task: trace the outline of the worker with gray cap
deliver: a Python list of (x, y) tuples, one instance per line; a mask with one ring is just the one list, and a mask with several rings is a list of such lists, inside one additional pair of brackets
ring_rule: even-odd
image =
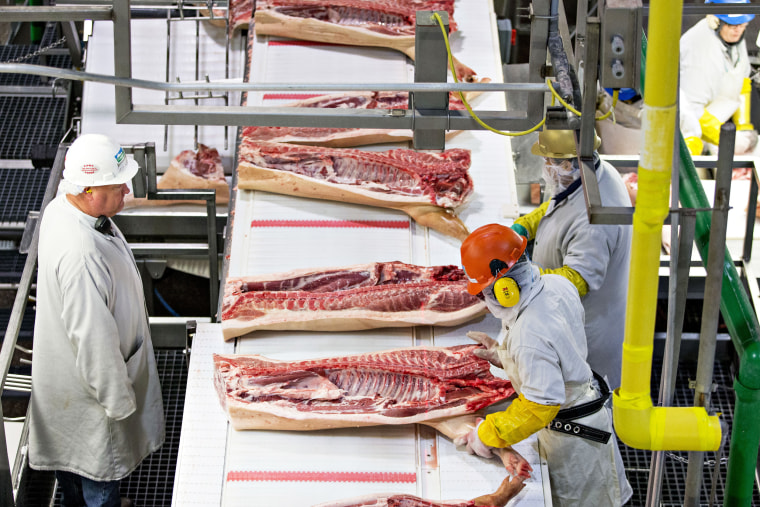
[[(515, 220), (512, 229), (534, 242), (532, 255), (542, 274), (558, 274), (568, 279), (578, 290), (585, 313), (585, 328), (588, 345), (588, 362), (592, 369), (607, 379), (612, 390), (620, 386), (622, 354), (632, 229), (630, 225), (592, 225), (589, 221), (581, 183), (575, 133), (571, 130), (543, 130), (532, 148), (532, 153), (544, 157), (543, 176), (546, 182), (547, 194), (553, 196), (532, 212)], [(597, 181), (603, 206), (630, 207), (630, 198), (619, 172), (594, 151), (592, 167)], [(594, 150), (600, 146), (602, 140), (596, 135)]]
[(67, 151), (62, 187), (66, 190), (46, 206), (40, 225), (36, 315), (34, 335), (29, 434), (29, 463), (33, 469), (54, 471), (62, 494), (62, 505), (115, 506), (132, 504), (119, 495), (119, 481), (132, 472), (146, 456), (159, 448), (164, 442), (164, 416), (160, 385), (151, 339), (141, 280), (133, 257), (123, 235), (109, 219), (122, 209), (125, 195), (130, 192), (127, 184), (137, 172), (137, 163), (127, 157), (122, 148), (103, 135), (85, 134), (75, 140)]

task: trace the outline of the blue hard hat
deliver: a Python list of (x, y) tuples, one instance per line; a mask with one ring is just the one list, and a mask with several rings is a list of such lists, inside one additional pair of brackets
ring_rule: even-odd
[[(716, 14), (715, 16), (726, 24), (735, 25), (746, 23), (754, 19), (755, 15), (753, 14)], [(741, 4), (749, 4), (751, 0), (705, 0), (705, 3), (728, 4), (732, 3)]]

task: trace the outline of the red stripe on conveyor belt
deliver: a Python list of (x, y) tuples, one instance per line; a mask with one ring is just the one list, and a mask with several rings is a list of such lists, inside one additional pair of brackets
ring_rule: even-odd
[(269, 41), (267, 45), (274, 46), (335, 46), (336, 44), (324, 42), (309, 41), (301, 40), (284, 40), (282, 41)]
[(330, 471), (321, 472), (293, 471), (229, 471), (227, 477), (227, 482), (240, 481), (295, 482), (343, 482), (366, 483), (416, 483), (416, 473), (370, 472), (344, 472)]
[(263, 99), (266, 100), (301, 100), (308, 99), (321, 96), (325, 94), (291, 93), (271, 93), (267, 94), (264, 94)]
[(409, 221), (395, 220), (254, 220), (251, 224), (251, 228), (285, 227), (324, 228), (378, 228), (405, 229), (409, 229)]

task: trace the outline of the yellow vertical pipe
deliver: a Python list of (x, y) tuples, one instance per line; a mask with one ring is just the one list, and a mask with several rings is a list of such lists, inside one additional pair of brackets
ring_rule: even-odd
[(669, 198), (675, 130), (679, 51), (679, 41), (681, 32), (682, 0), (650, 2), (648, 42), (642, 123), (643, 138), (638, 175), (639, 192), (633, 219), (633, 233), (624, 342), (621, 386), (613, 394), (613, 415), (618, 436), (629, 446), (653, 450), (717, 450), (721, 434), (718, 418), (707, 414), (702, 407), (653, 407), (650, 395), (651, 367), (653, 348), (662, 224), (669, 212)]

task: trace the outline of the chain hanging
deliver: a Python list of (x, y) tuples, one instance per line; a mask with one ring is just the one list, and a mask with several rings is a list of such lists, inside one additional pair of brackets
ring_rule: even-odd
[[(688, 458), (684, 457), (668, 452), (666, 452), (665, 455), (670, 458), (674, 460), (684, 464), (688, 464), (689, 462)], [(705, 460), (704, 465), (708, 467), (714, 467), (716, 463), (716, 460), (712, 459), (710, 460)], [(724, 457), (720, 459), (720, 465), (725, 465), (728, 461), (728, 457)]]
[(67, 40), (65, 36), (45, 47), (40, 48), (35, 51), (14, 59), (0, 62), (0, 64), (19, 63), (26, 60), (36, 57), (44, 53), (61, 45)]

